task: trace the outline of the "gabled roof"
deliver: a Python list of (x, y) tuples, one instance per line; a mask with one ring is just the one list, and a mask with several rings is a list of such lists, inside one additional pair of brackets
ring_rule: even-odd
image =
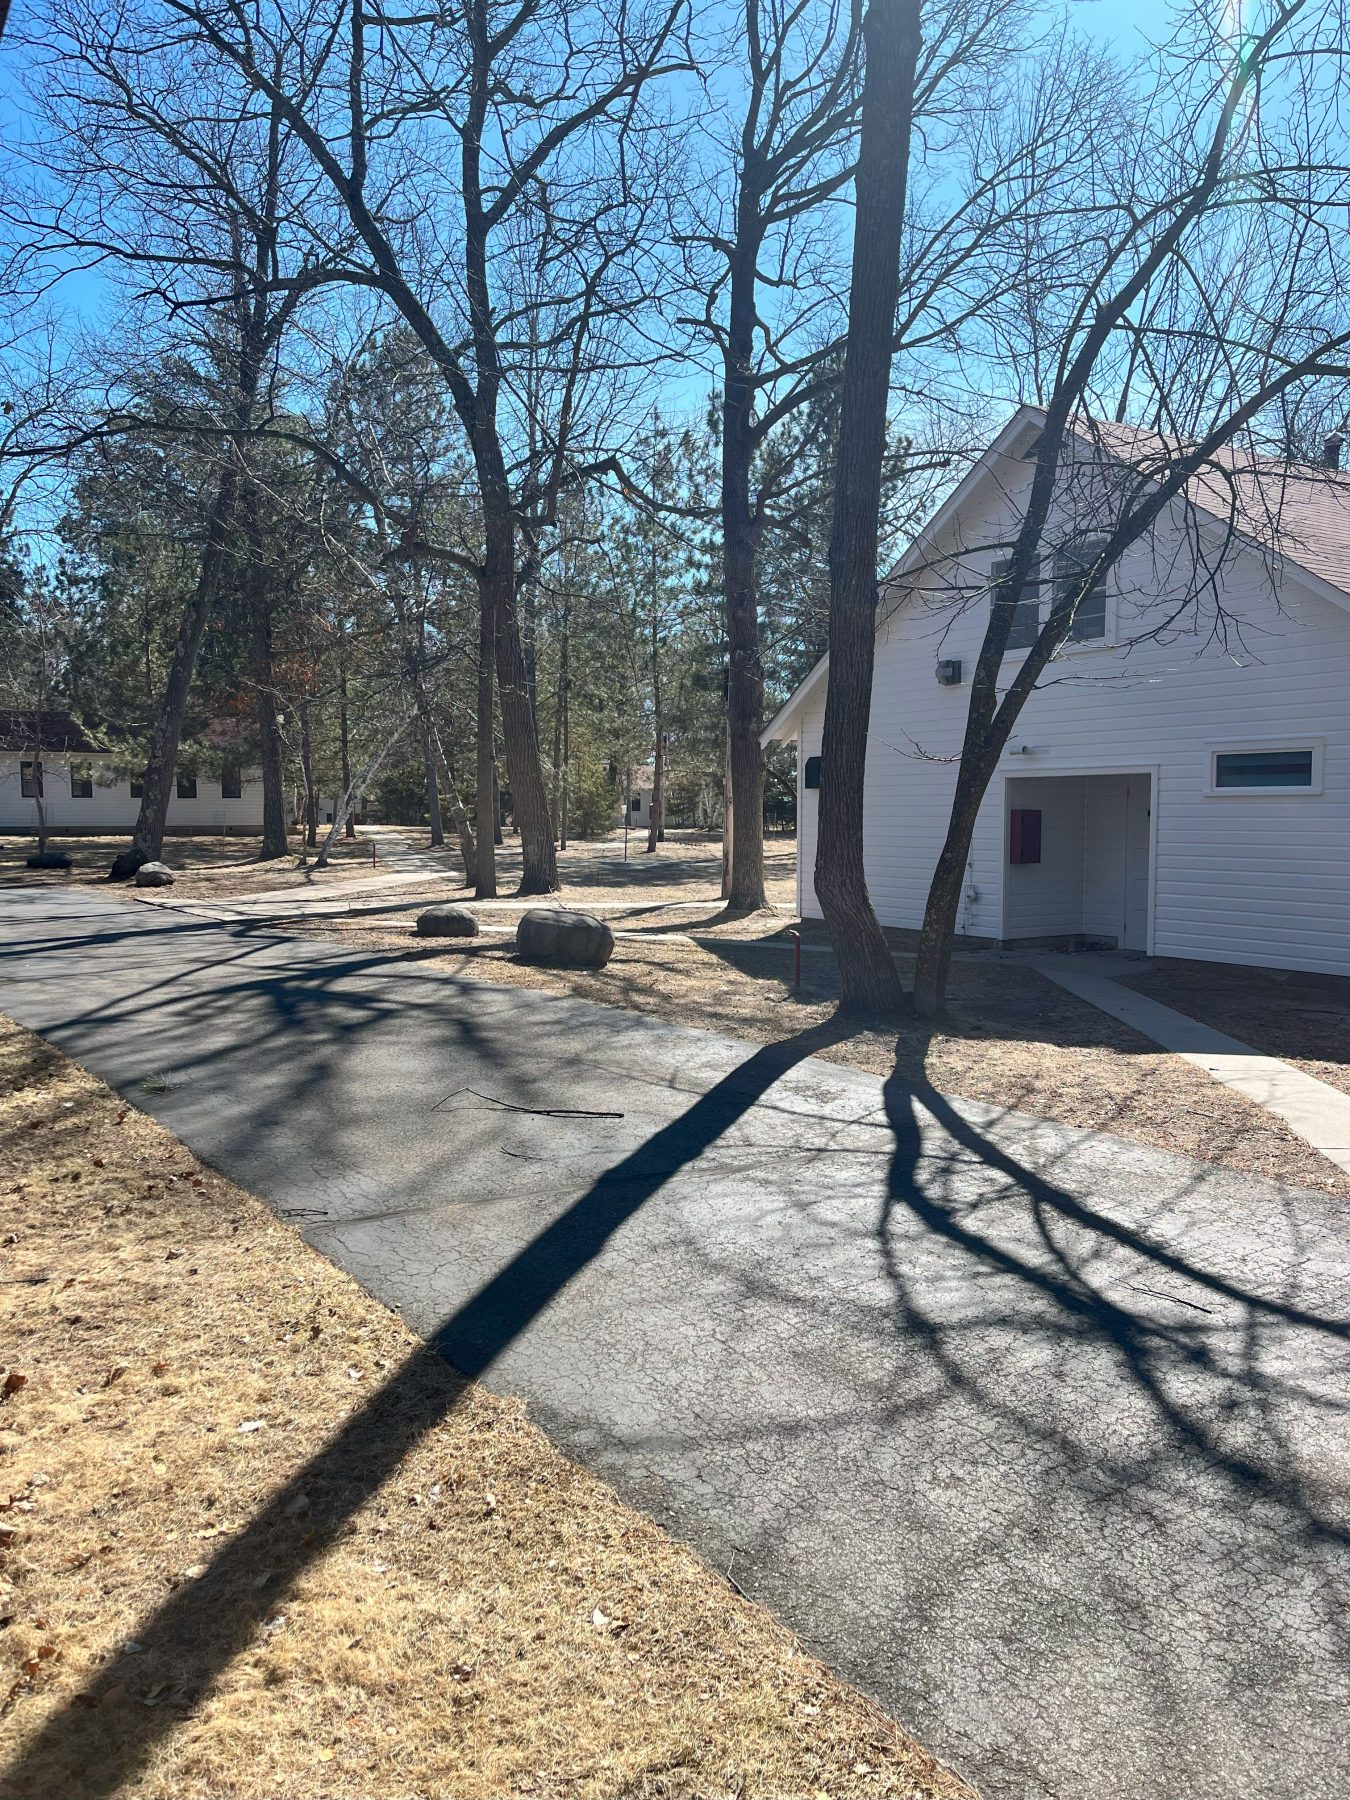
[[(1241, 449), (1225, 446), (1186, 484), (1185, 501), (1267, 554), (1297, 568), (1323, 597), (1350, 611), (1350, 472), (1255, 456)], [(1021, 406), (913, 540), (880, 585), (885, 591), (961, 510), (973, 492), (991, 476), (995, 466), (1044, 415), (1039, 407)], [(1143, 476), (1167, 474), (1182, 447), (1180, 440), (1115, 422), (1090, 421), (1075, 429), (1083, 441), (1111, 451)], [(829, 657), (822, 657), (760, 735), (764, 744), (783, 734), (784, 725), (825, 678)], [(887, 609), (878, 606), (879, 626)]]
[[(1309, 573), (1335, 590), (1340, 604), (1350, 607), (1350, 471), (1257, 456), (1230, 446), (1219, 449), (1186, 487), (1187, 501), (1235, 529), (1252, 543)], [(1115, 450), (1143, 475), (1165, 473), (1182, 447), (1178, 441), (1123, 424), (1096, 423), (1092, 433), (1106, 448)]]
[(44, 751), (55, 753), (77, 752), (94, 753), (107, 752), (108, 746), (97, 741), (72, 713), (61, 710), (48, 710), (40, 713), (35, 709), (0, 709), (0, 751), (16, 752), (31, 751), (40, 743)]

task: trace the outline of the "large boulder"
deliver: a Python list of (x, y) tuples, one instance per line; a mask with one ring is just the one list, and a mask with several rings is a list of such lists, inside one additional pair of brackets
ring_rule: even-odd
[(517, 952), (525, 960), (558, 966), (603, 968), (611, 958), (615, 943), (614, 934), (608, 925), (592, 915), (560, 908), (537, 908), (526, 912), (519, 921), (516, 938)]
[(164, 862), (148, 861), (140, 865), (135, 872), (134, 880), (137, 887), (162, 887), (172, 885), (175, 879), (174, 873)]
[(68, 854), (58, 851), (46, 851), (31, 853), (26, 859), (26, 866), (31, 869), (40, 870), (68, 870), (72, 865), (72, 859)]
[(422, 936), (440, 936), (470, 938), (478, 935), (479, 928), (476, 918), (467, 908), (449, 903), (433, 905), (419, 913), (416, 922), (416, 933)]

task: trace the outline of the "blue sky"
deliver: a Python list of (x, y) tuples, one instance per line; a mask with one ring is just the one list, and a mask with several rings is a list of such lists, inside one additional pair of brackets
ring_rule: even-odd
[[(1167, 30), (1168, 0), (1068, 0), (1067, 13), (1072, 23), (1104, 46), (1111, 45), (1127, 53), (1136, 45), (1142, 48)], [(11, 29), (0, 49), (0, 149), (25, 134), (20, 87), (25, 59)], [(75, 272), (61, 283), (59, 301), (73, 319), (95, 324), (108, 299), (108, 284), (95, 273)], [(30, 8), (21, 0), (17, 0), (11, 15), (12, 27), (21, 31)], [(1047, 21), (1060, 16), (1065, 9), (1057, 4), (1044, 8)]]

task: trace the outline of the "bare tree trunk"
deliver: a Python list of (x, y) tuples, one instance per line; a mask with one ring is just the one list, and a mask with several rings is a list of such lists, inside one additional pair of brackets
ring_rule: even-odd
[(647, 853), (655, 853), (659, 842), (663, 841), (664, 775), (664, 757), (665, 751), (664, 734), (659, 716), (654, 757), (653, 785), (651, 793)]
[(914, 1001), (921, 1018), (936, 1018), (943, 1009), (963, 884), (977, 817), (997, 758), (982, 778), (963, 771), (949, 823), (948, 832), (931, 882), (921, 929), (916, 963)]
[(358, 793), (366, 791), (379, 769), (412, 721), (411, 715), (394, 729), (381, 747), (367, 761), (355, 782), (349, 782), (336, 811), (333, 822), (315, 860), (315, 868), (326, 868), (333, 844), (344, 827), (354, 807)]
[(502, 592), (497, 634), (497, 669), (506, 762), (511, 791), (513, 821), (521, 837), (522, 871), (519, 893), (525, 895), (552, 892), (558, 888), (556, 854), (540, 762), (535, 715), (530, 702), (527, 672), (522, 654), (513, 587)]
[(723, 572), (729, 652), (727, 696), (728, 792), (733, 797), (739, 830), (731, 837), (724, 896), (730, 908), (749, 911), (764, 908), (763, 833), (764, 758), (760, 738), (763, 722), (764, 678), (760, 644), (756, 571), (757, 530), (751, 501), (754, 395), (751, 373), (754, 351), (756, 274), (762, 231), (747, 179), (743, 176), (736, 249), (731, 268), (728, 332), (725, 348), (722, 447), (722, 508)]
[(815, 886), (840, 971), (845, 1009), (892, 1014), (903, 1005), (904, 995), (892, 957), (867, 893), (863, 859), (864, 785), (874, 663), (878, 535), (889, 384), (920, 31), (920, 0), (872, 0), (864, 25), (866, 59), (856, 190), (855, 227), (833, 522), (830, 546), (829, 672), (824, 724)]
[(561, 626), (559, 672), (555, 703), (552, 752), (553, 776), (551, 803), (551, 822), (556, 840), (561, 834), (561, 816), (560, 803), (563, 780), (562, 764), (563, 750), (563, 722), (568, 671), (568, 604), (564, 598)]
[(563, 712), (562, 774), (559, 832), (559, 850), (567, 849), (569, 826), (570, 779), (570, 683), (564, 683), (562, 698)]
[(423, 756), (431, 848), (444, 845), (444, 831), (438, 791), (438, 776), (435, 732), (430, 719), (426, 694), (419, 679), (418, 686), (418, 707)]
[(500, 773), (494, 761), (493, 776), (492, 805), (493, 835), (495, 845), (501, 845), (504, 841), (505, 814), (501, 802), (501, 790)]
[(305, 792), (304, 807), (305, 829), (305, 843), (308, 848), (317, 847), (318, 797), (314, 782), (310, 720), (308, 702), (303, 700), (300, 704), (301, 740), (301, 766)]
[(249, 559), (246, 585), (251, 635), (251, 675), (255, 690), (263, 785), (263, 833), (259, 860), (273, 860), (289, 854), (282, 745), (274, 684), (271, 608), (271, 584), (264, 554), (256, 488), (249, 481), (243, 508)]
[(723, 797), (723, 844), (721, 890), (721, 898), (729, 902), (731, 891), (735, 832), (734, 827), (734, 807), (731, 772), (729, 723), (724, 720)]
[(664, 726), (656, 617), (653, 609), (651, 629), (651, 668), (655, 730), (653, 769), (653, 784), (649, 809), (649, 827), (646, 853), (655, 854), (661, 835), (661, 818), (664, 782)]
[(479, 580), (480, 622), (478, 652), (476, 718), (475, 820), (477, 847), (475, 898), (493, 898), (497, 892), (495, 860), (497, 794), (496, 789), (494, 711), (495, 651), (495, 625), (492, 597), (485, 581)]
[(116, 856), (110, 870), (110, 880), (127, 880), (143, 863), (160, 858), (170, 793), (192, 678), (200, 645), (219, 589), (229, 528), (234, 513), (237, 479), (233, 464), (225, 466), (219, 481), (192, 601), (182, 616), (159, 717), (152, 733), (143, 780), (141, 803), (130, 847)]
[[(339, 673), (339, 738), (341, 779), (344, 795), (351, 789), (351, 783), (348, 698), (348, 680), (344, 651)], [(353, 809), (349, 809), (344, 824), (344, 835), (350, 840), (354, 840), (356, 835)]]
[(447, 782), (447, 796), (453, 825), (460, 842), (461, 853), (465, 867), (465, 881), (467, 886), (475, 886), (477, 873), (477, 850), (474, 833), (460, 794), (454, 766), (436, 731), (435, 743), (445, 770)]

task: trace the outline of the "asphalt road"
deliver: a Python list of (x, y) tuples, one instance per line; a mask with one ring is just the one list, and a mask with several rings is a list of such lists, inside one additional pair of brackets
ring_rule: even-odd
[[(765, 1049), (573, 1001), (451, 979), (399, 960), (190, 920), (82, 890), (0, 889), (0, 1009), (46, 1034), (167, 1124), (200, 1155), (257, 1192), (471, 1374), (524, 1396), (554, 1438), (692, 1544), (994, 1800), (1342, 1800), (1349, 1781), (1346, 1542), (1350, 1510), (1350, 1227), (1341, 1202), (809, 1060), (811, 1038)], [(368, 1434), (396, 1399), (397, 1377), (359, 1421)]]

